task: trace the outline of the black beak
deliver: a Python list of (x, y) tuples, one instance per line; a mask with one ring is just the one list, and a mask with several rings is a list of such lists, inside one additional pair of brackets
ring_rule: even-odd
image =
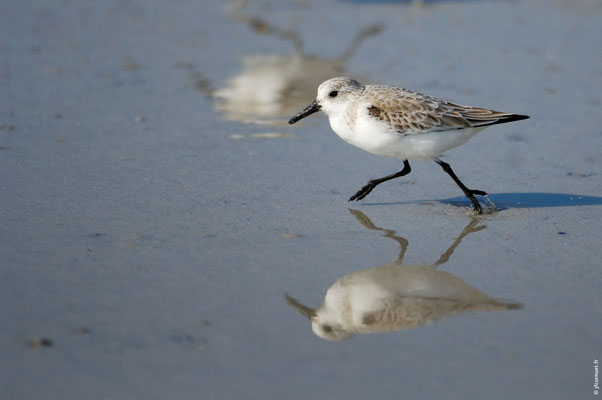
[(305, 117), (319, 111), (321, 107), (320, 106), (316, 101), (313, 101), (313, 102), (300, 112), (289, 120), (289, 124), (293, 124)]
[(292, 306), (294, 308), (301, 314), (311, 321), (313, 317), (317, 316), (316, 315), (316, 310), (300, 303), (295, 299), (290, 296), (286, 293), (285, 294), (285, 298), (288, 304)]

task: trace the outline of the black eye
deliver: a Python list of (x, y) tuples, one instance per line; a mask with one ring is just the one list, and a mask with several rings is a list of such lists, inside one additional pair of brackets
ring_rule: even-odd
[(329, 333), (333, 331), (332, 327), (328, 325), (324, 325), (322, 328), (324, 332)]
[(331, 91), (329, 94), (329, 96), (334, 98), (335, 97), (338, 95), (338, 91)]

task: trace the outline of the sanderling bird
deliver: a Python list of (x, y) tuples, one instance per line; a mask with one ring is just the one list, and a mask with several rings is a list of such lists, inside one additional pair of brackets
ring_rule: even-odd
[(357, 201), (363, 199), (379, 184), (392, 179), (407, 175), (411, 170), (409, 160), (433, 160), (443, 168), (471, 201), (476, 212), (482, 213), (482, 209), (475, 195), (486, 196), (486, 191), (468, 189), (456, 175), (449, 164), (437, 157), (448, 150), (465, 143), (472, 137), (485, 128), (492, 125), (530, 118), (528, 116), (461, 105), (427, 95), (392, 86), (380, 85), (364, 85), (348, 77), (337, 77), (324, 82), (319, 86), (316, 99), (299, 113), (289, 120), (289, 124), (293, 124), (303, 118), (320, 110), (327, 114), (331, 127), (337, 135), (349, 143), (374, 154), (395, 157), (403, 160), (404, 166), (401, 171), (376, 179), (371, 180), (352, 196), (349, 201)]
[(383, 236), (397, 242), (400, 247), (398, 258), (390, 264), (352, 272), (338, 279), (327, 291), (322, 304), (319, 308), (311, 308), (285, 293), (286, 302), (308, 319), (311, 323), (313, 332), (321, 338), (338, 341), (348, 339), (356, 334), (387, 332), (410, 329), (468, 311), (498, 311), (523, 309), (521, 303), (504, 301), (490, 297), (451, 273), (437, 270), (439, 266), (445, 264), (464, 238), (471, 233), (480, 231), (487, 226), (479, 225), (479, 218), (474, 217), (437, 261), (429, 265), (406, 265), (403, 260), (410, 241), (397, 235), (395, 231), (375, 226), (368, 216), (357, 210), (350, 209), (351, 214), (367, 229), (384, 232)]
[(489, 312), (522, 309), (522, 304), (502, 301), (492, 298), (468, 284), (460, 278), (448, 272), (435, 270), (429, 266), (419, 265), (404, 265), (394, 264), (370, 268), (345, 275), (335, 282), (327, 291), (322, 305), (318, 308), (311, 308), (285, 293), (286, 302), (311, 321), (313, 333), (324, 339), (339, 341), (348, 339), (357, 333), (367, 333), (388, 332), (415, 328), (458, 313), (469, 311), (485, 311)]

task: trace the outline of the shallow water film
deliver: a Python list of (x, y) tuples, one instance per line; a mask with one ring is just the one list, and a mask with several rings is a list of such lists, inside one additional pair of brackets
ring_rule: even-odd
[[(602, 3), (588, 0), (458, 1), (297, 0), (293, 1), (4, 1), (0, 20), (0, 399), (434, 399), (595, 399), (598, 361), (602, 356), (602, 112)], [(373, 155), (340, 140), (321, 111), (291, 125), (286, 122), (313, 101), (320, 83), (335, 76), (350, 76), (365, 84), (391, 84), (463, 104), (528, 115), (530, 119), (490, 127), (442, 157), (468, 187), (485, 191), (482, 216), (435, 162), (412, 162), (411, 174), (380, 184), (362, 201), (347, 202), (368, 181), (402, 170), (402, 160)]]

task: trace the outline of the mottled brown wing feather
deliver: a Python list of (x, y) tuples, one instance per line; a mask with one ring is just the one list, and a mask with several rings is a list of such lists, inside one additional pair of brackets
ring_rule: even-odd
[(529, 118), (527, 116), (479, 108), (460, 105), (426, 95), (390, 86), (367, 86), (363, 95), (370, 104), (368, 108), (369, 115), (392, 126), (398, 132), (406, 134), (484, 126)]
[(463, 311), (485, 311), (489, 312), (498, 311), (522, 309), (522, 303), (507, 303), (493, 299), (477, 301), (467, 301), (459, 299), (409, 297), (400, 297), (386, 304), (382, 309), (366, 313), (362, 317), (362, 327), (364, 332), (382, 332), (413, 328), (420, 326)]
[(441, 318), (445, 316), (452, 315), (464, 309), (467, 305), (467, 303), (456, 300), (432, 298), (403, 297), (395, 300), (388, 304), (382, 309), (364, 314), (362, 320), (363, 327), (365, 331), (381, 332), (413, 328), (420, 326)]

